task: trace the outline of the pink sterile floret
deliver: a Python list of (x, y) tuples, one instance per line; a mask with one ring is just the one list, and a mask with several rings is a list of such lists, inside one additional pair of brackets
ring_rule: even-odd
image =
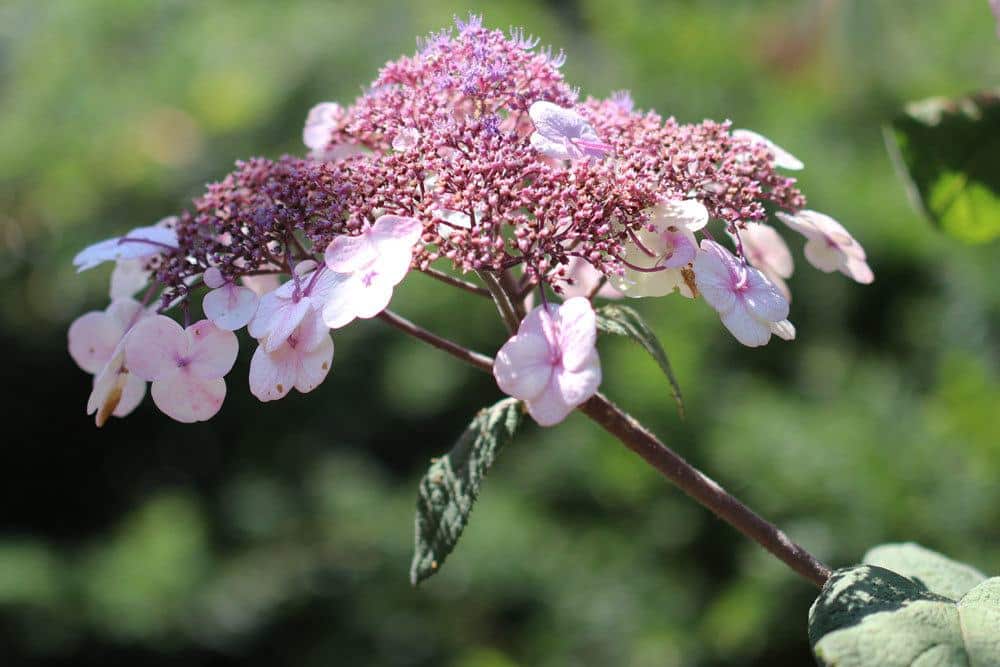
[(72, 324), (68, 333), (69, 354), (83, 371), (94, 374), (94, 386), (87, 405), (87, 414), (96, 414), (95, 419), (98, 426), (102, 426), (110, 416), (124, 417), (136, 408), (145, 394), (145, 381), (130, 373), (124, 362), (124, 352), (122, 343), (130, 329), (148, 314), (139, 303), (131, 299), (124, 299), (112, 302), (104, 312), (92, 311), (76, 319)]
[(166, 250), (175, 250), (178, 244), (176, 231), (166, 225), (174, 223), (175, 218), (167, 218), (156, 225), (133, 229), (126, 235), (105, 240), (87, 247), (74, 257), (73, 262), (79, 272), (92, 268), (106, 261), (132, 260), (150, 257), (162, 253)]
[(786, 340), (794, 336), (794, 329), (788, 321), (789, 305), (775, 285), (768, 280), (761, 271), (744, 263), (722, 246), (712, 241), (703, 240), (694, 264), (697, 287), (708, 303), (719, 313), (723, 323), (742, 344), (752, 347), (767, 344), (773, 332)]
[(501, 390), (514, 397), (525, 401), (530, 414), (541, 426), (549, 426), (559, 423), (576, 407), (583, 403), (596, 393), (602, 377), (599, 357), (596, 350), (596, 316), (590, 303), (585, 297), (572, 297), (560, 305), (551, 304), (534, 308), (520, 324), (517, 334), (508, 340), (499, 351), (494, 362), (494, 375)]
[(791, 301), (791, 294), (785, 280), (792, 275), (794, 268), (793, 258), (786, 243), (774, 228), (763, 223), (751, 223), (744, 229), (738, 232), (746, 258), (754, 266), (761, 270), (768, 279), (777, 286), (786, 300)]
[(865, 250), (840, 223), (825, 214), (809, 210), (803, 210), (793, 214), (778, 211), (777, 216), (788, 226), (806, 237), (805, 256), (812, 265), (824, 272), (839, 271), (861, 284), (871, 284), (874, 279), (873, 272), (867, 263)]
[(596, 288), (597, 290), (594, 296), (607, 299), (621, 299), (623, 295), (620, 291), (607, 282), (601, 283), (605, 276), (584, 259), (574, 256), (569, 259), (565, 269), (567, 279), (572, 282), (567, 282), (560, 287), (564, 297), (569, 298), (577, 296), (589, 297)]
[(326, 249), (325, 258), (327, 269), (343, 276), (343, 281), (330, 291), (323, 312), (323, 318), (329, 328), (339, 328), (358, 318), (372, 318), (386, 308), (391, 300), (393, 289), (404, 278), (410, 267), (414, 246), (420, 238), (423, 227), (420, 221), (414, 218), (391, 215), (383, 215), (356, 236), (337, 236)]
[(226, 395), (226, 385), (223, 377), (231, 370), (238, 353), (238, 343), (234, 333), (219, 328), (206, 319), (185, 328), (166, 316), (157, 315), (141, 321), (132, 331), (125, 344), (125, 356), (130, 370), (136, 375), (152, 382), (151, 395), (158, 408), (174, 420), (187, 423), (207, 420), (218, 412)]
[(321, 313), (334, 290), (342, 288), (348, 277), (331, 271), (321, 266), (295, 279), (289, 280), (280, 287), (261, 298), (255, 314), (248, 325), (248, 333), (259, 340), (266, 352), (274, 352), (282, 345), (310, 312)]
[(648, 223), (634, 233), (624, 247), (624, 259), (627, 263), (621, 273), (610, 276), (611, 283), (625, 295), (631, 297), (663, 296), (676, 290), (687, 298), (694, 298), (690, 266), (697, 252), (697, 241), (693, 233), (705, 227), (709, 219), (709, 213), (703, 204), (693, 199), (665, 200), (653, 208)]
[(316, 310), (311, 310), (281, 346), (269, 354), (263, 346), (258, 347), (251, 360), (249, 380), (251, 393), (262, 401), (270, 401), (282, 398), (294, 387), (301, 393), (307, 393), (319, 386), (328, 374), (334, 354), (334, 345), (328, 330)]
[(206, 317), (221, 329), (232, 331), (239, 329), (248, 324), (256, 312), (259, 301), (257, 293), (250, 287), (238, 285), (224, 277), (219, 269), (215, 267), (211, 267), (205, 271), (204, 280), (207, 287), (212, 288), (205, 296), (203, 300), (203, 309)]
[(592, 126), (578, 113), (571, 109), (566, 109), (547, 101), (536, 101), (530, 107), (529, 114), (536, 128), (530, 139), (531, 145), (542, 154), (555, 159), (580, 159), (586, 157), (602, 158), (612, 151), (612, 146), (601, 141)]

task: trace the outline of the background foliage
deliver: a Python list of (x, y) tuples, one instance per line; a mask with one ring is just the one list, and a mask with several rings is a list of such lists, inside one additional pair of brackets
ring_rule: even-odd
[[(415, 590), (407, 582), (417, 481), (431, 457), (445, 452), (477, 409), (500, 396), (491, 380), (370, 321), (337, 333), (334, 372), (317, 392), (261, 406), (246, 391), (246, 357), (230, 377), (227, 404), (212, 423), (185, 428), (146, 407), (97, 433), (83, 411), (90, 378), (75, 368), (65, 350), (65, 330), (74, 316), (105, 304), (106, 269), (75, 276), (68, 260), (83, 245), (174, 212), (239, 157), (300, 152), (299, 133), (307, 108), (320, 99), (351, 100), (385, 60), (414, 50), (414, 36), (439, 28), (469, 7), (451, 2), (218, 1), (8, 0), (0, 6), (0, 373), (6, 428), (0, 472), (0, 649), (5, 665), (439, 665), (479, 667), (518, 665), (799, 665), (809, 663), (804, 614), (816, 592), (682, 496), (579, 415), (553, 431), (526, 427), (492, 470), (468, 531), (442, 574)], [(990, 572), (1000, 571), (1000, 292), (996, 277), (997, 243), (969, 247), (943, 236), (911, 209), (882, 144), (881, 127), (907, 100), (964, 94), (1000, 80), (1000, 48), (986, 3), (876, 0), (583, 0), (544, 3), (508, 0), (479, 6), (491, 26), (522, 25), (568, 53), (567, 76), (587, 94), (630, 87), (638, 103), (686, 121), (726, 117), (773, 138), (807, 163), (801, 180), (813, 207), (839, 217), (866, 246), (877, 278), (867, 289), (811, 269), (798, 252), (792, 309), (800, 340), (752, 351), (739, 347), (707, 307), (671, 298), (637, 304), (664, 341), (685, 392), (688, 418), (680, 421), (659, 370), (639, 348), (613, 336), (601, 342), (608, 392), (678, 449), (832, 565), (850, 564), (874, 543), (912, 539)], [(490, 306), (413, 275), (394, 301), (402, 312), (489, 353), (503, 340)]]

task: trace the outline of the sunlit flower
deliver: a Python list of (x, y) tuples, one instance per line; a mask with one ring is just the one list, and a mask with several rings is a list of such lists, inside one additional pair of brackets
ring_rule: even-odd
[(752, 347), (766, 344), (773, 333), (779, 333), (783, 337), (794, 336), (794, 329), (787, 320), (789, 309), (788, 303), (777, 288), (764, 275), (761, 271), (744, 263), (722, 246), (712, 241), (703, 240), (694, 265), (697, 287), (707, 303), (719, 313), (723, 323), (742, 344)]
[(794, 269), (793, 259), (786, 243), (773, 227), (762, 223), (750, 224), (738, 233), (746, 258), (752, 265), (761, 270), (768, 279), (777, 286), (786, 300), (791, 301), (791, 294), (785, 279), (790, 278)]
[(530, 139), (532, 146), (541, 153), (554, 159), (580, 159), (586, 157), (602, 158), (612, 151), (612, 146), (601, 141), (592, 126), (578, 113), (571, 109), (566, 109), (547, 101), (536, 101), (530, 107), (529, 114), (536, 128)]
[(596, 316), (589, 301), (582, 297), (574, 297), (559, 305), (551, 304), (534, 308), (520, 324), (517, 334), (508, 340), (499, 351), (494, 362), (494, 375), (502, 391), (524, 401), (532, 417), (542, 426), (549, 426), (559, 423), (576, 407), (583, 403), (595, 393), (601, 381), (601, 369), (596, 347)]
[(125, 343), (125, 356), (129, 368), (136, 376), (152, 382), (151, 395), (156, 406), (168, 416), (178, 421), (187, 423), (206, 420), (218, 413), (226, 394), (226, 385), (223, 377), (231, 370), (238, 353), (238, 341), (233, 333), (219, 328), (206, 319), (196, 322), (185, 329), (168, 317), (157, 315), (142, 321), (133, 328)]
[(709, 217), (708, 211), (699, 201), (690, 199), (661, 202), (653, 210), (649, 222), (641, 227), (625, 245), (625, 266), (621, 274), (610, 276), (612, 285), (628, 297), (663, 296), (676, 290), (689, 299), (694, 296), (693, 274), (690, 265), (694, 261), (697, 250), (697, 242), (693, 232), (701, 229), (707, 224)]
[(346, 282), (349, 276), (332, 272), (323, 266), (319, 267), (285, 283), (280, 287), (261, 298), (256, 311), (247, 328), (249, 334), (258, 340), (266, 352), (274, 352), (283, 345), (292, 333), (311, 312), (322, 313), (332, 291)]
[(404, 278), (410, 267), (414, 245), (420, 237), (422, 229), (420, 221), (413, 218), (384, 214), (374, 224), (367, 226), (361, 234), (353, 236), (342, 235), (335, 238), (326, 249), (325, 258), (327, 268), (344, 277), (329, 293), (323, 309), (323, 318), (329, 328), (339, 328), (358, 318), (372, 318), (388, 306), (395, 286)]
[(328, 374), (334, 354), (334, 345), (328, 329), (316, 311), (310, 311), (298, 326), (276, 350), (269, 352), (262, 346), (258, 346), (251, 360), (249, 379), (251, 393), (261, 401), (272, 401), (284, 397), (293, 387), (302, 393), (307, 393), (319, 386)]
[(238, 285), (224, 277), (219, 269), (211, 266), (204, 274), (205, 285), (211, 289), (205, 296), (203, 300), (203, 309), (207, 318), (220, 328), (231, 331), (239, 329), (248, 324), (256, 312), (259, 301), (257, 293), (249, 287)]
[(745, 139), (755, 144), (762, 144), (770, 151), (773, 156), (773, 164), (777, 167), (792, 170), (800, 170), (804, 168), (804, 164), (799, 159), (764, 136), (750, 130), (744, 129), (737, 129), (732, 131), (732, 136), (737, 139)]
[(832, 218), (824, 214), (809, 210), (804, 210), (794, 214), (778, 212), (777, 216), (788, 226), (806, 237), (805, 256), (812, 265), (825, 272), (839, 271), (861, 284), (871, 284), (874, 279), (873, 272), (867, 263), (866, 254), (863, 248), (843, 226)]
[(156, 225), (133, 229), (124, 236), (111, 238), (89, 246), (74, 256), (73, 263), (79, 272), (87, 270), (107, 261), (133, 260), (151, 257), (167, 251), (177, 250), (177, 233), (170, 225), (177, 219), (168, 217)]
[(81, 369), (94, 375), (94, 386), (88, 401), (87, 414), (95, 414), (96, 426), (102, 426), (110, 416), (124, 417), (136, 408), (145, 394), (146, 384), (142, 379), (130, 373), (124, 362), (123, 340), (132, 327), (148, 314), (139, 303), (131, 299), (122, 299), (111, 303), (105, 311), (94, 311), (84, 314), (73, 322), (68, 333), (69, 353)]

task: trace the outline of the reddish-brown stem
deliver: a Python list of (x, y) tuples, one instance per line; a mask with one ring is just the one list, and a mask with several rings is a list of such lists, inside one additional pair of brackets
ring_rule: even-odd
[(429, 267), (425, 269), (422, 269), (422, 273), (442, 282), (474, 294), (488, 298), (492, 298), (490, 292), (485, 288), (438, 270)]
[(792, 541), (778, 528), (762, 518), (715, 482), (690, 464), (664, 444), (636, 420), (599, 393), (580, 406), (581, 411), (637, 454), (688, 495), (781, 560), (801, 576), (819, 587), (824, 585), (831, 574), (830, 569), (802, 547)]
[[(802, 547), (792, 541), (781, 530), (758, 515), (713, 480), (693, 466), (663, 443), (645, 427), (598, 392), (578, 409), (616, 438), (689, 496), (749, 538), (755, 541), (805, 579), (821, 588), (831, 575), (830, 569)], [(386, 309), (378, 317), (391, 325), (486, 372), (492, 372), (493, 359), (430, 332)]]
[(378, 314), (378, 318), (403, 332), (446, 352), (467, 363), (487, 372), (492, 372), (493, 359), (487, 356), (468, 349), (461, 345), (431, 332), (387, 309)]

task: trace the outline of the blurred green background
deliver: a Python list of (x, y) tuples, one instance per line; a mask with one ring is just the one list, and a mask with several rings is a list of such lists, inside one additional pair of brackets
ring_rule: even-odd
[[(90, 383), (65, 352), (65, 330), (74, 316), (106, 304), (107, 267), (76, 276), (69, 259), (83, 245), (176, 212), (240, 157), (303, 152), (299, 136), (307, 109), (318, 100), (351, 101), (384, 61), (414, 51), (414, 40), (471, 8), (454, 2), (217, 1), (5, 0), (0, 6), (0, 371), (6, 423), (0, 477), (0, 658), (3, 665), (441, 665), (457, 667), (532, 665), (809, 665), (804, 619), (815, 590), (682, 495), (578, 414), (557, 429), (526, 428), (493, 469), (466, 535), (440, 575), (415, 590), (407, 582), (416, 482), (431, 457), (445, 451), (477, 408), (500, 396), (491, 379), (370, 321), (337, 333), (334, 370), (320, 390), (262, 406), (246, 391), (247, 354), (228, 378), (230, 395), (219, 417), (201, 426), (179, 426), (146, 405), (98, 432), (83, 411)], [(966, 247), (939, 234), (912, 211), (883, 147), (880, 125), (909, 99), (968, 92), (1000, 81), (1000, 47), (986, 1), (919, 0), (582, 0), (557, 2), (509, 1), (476, 5), (491, 26), (521, 25), (567, 53), (566, 76), (589, 95), (630, 87), (639, 106), (690, 121), (727, 118), (766, 134), (807, 163), (800, 180), (812, 207), (838, 217), (866, 245), (877, 280), (868, 288), (817, 272), (802, 260), (801, 241), (786, 234), (797, 258), (792, 314), (800, 339), (752, 351), (736, 344), (705, 305), (672, 298), (639, 303), (670, 352), (688, 401), (688, 418), (679, 420), (660, 374), (639, 349), (620, 339), (601, 342), (606, 392), (652, 427), (663, 439), (832, 565), (852, 564), (874, 543), (913, 539), (994, 573), (1000, 572), (1000, 302), (997, 244)], [(498, 348), (504, 334), (489, 305), (414, 274), (396, 295), (395, 309), (488, 353)]]

